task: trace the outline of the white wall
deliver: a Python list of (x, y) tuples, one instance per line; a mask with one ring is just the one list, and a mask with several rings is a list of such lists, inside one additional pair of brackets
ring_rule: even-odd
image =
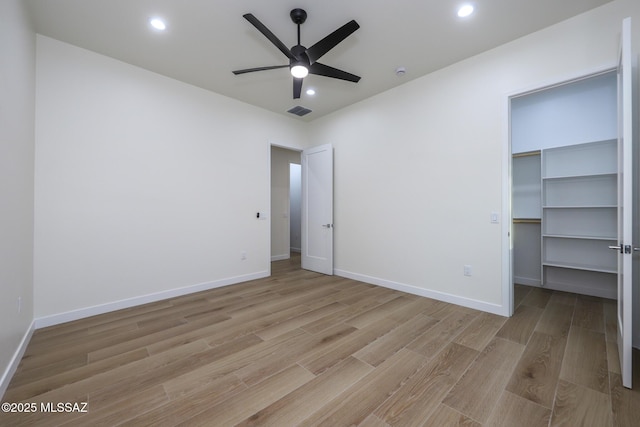
[[(335, 148), (335, 266), (337, 273), (418, 293), (452, 299), (459, 303), (503, 313), (507, 312), (503, 284), (507, 283), (505, 252), (507, 227), (490, 223), (490, 212), (509, 212), (503, 202), (503, 183), (507, 182), (508, 124), (507, 98), (513, 95), (615, 66), (622, 18), (634, 16), (636, 40), (640, 32), (640, 1), (620, 0), (415, 80), (311, 123), (312, 145), (332, 142)], [(472, 264), (473, 276), (463, 276), (463, 264)]]
[[(269, 139), (294, 145), (303, 139), (301, 123), (46, 37), (38, 36), (35, 208), (35, 315), (40, 326), (177, 294), (264, 276), (269, 272), (269, 222), (256, 220), (256, 211), (269, 209)], [(248, 255), (246, 260), (240, 259), (243, 251)]]
[(570, 145), (613, 139), (617, 138), (617, 75), (615, 71), (608, 73), (514, 98), (511, 103), (511, 140), (513, 153), (518, 153)]
[(300, 152), (273, 146), (271, 150), (271, 260), (277, 260), (288, 259), (290, 254), (290, 164), (293, 163), (301, 164)]
[[(4, 392), (24, 349), (24, 342), (30, 334), (33, 314), (33, 199), (35, 95), (35, 37), (24, 8), (24, 2), (17, 0), (2, 0), (0, 4), (0, 51), (3, 59), (0, 63), (0, 355), (0, 399)], [(21, 298), (21, 309), (18, 313), (18, 298)]]
[(302, 182), (301, 165), (292, 163), (290, 165), (290, 245), (291, 251), (300, 252), (302, 247), (301, 240), (302, 220), (301, 222), (302, 194)]

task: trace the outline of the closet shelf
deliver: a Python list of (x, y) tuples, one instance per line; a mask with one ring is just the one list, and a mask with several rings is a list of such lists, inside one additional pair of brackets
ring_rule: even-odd
[(552, 234), (544, 234), (541, 236), (548, 238), (574, 239), (587, 240), (615, 241), (617, 240), (617, 236), (594, 236), (596, 235), (591, 236), (585, 235), (574, 235)]
[(550, 261), (543, 261), (543, 266), (545, 266), (575, 270), (589, 271), (607, 273), (617, 273), (617, 269), (607, 266), (598, 266), (593, 264), (565, 263)]
[(584, 174), (574, 175), (552, 176), (543, 176), (542, 179), (551, 181), (552, 180), (566, 180), (581, 179), (585, 179), (603, 177), (617, 177), (617, 173), (613, 172), (608, 173), (602, 173)]

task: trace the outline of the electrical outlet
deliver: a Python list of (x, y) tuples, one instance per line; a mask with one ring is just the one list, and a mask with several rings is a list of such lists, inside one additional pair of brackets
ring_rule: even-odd
[(464, 265), (464, 275), (467, 276), (471, 276), (472, 274), (472, 266), (470, 265)]
[(240, 257), (241, 260), (245, 260), (247, 259), (247, 255), (246, 251), (242, 251)]

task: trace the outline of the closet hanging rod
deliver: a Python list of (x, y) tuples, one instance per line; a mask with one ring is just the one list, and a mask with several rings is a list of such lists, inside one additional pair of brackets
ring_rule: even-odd
[(541, 219), (537, 218), (514, 218), (513, 221), (514, 224), (519, 223), (539, 224), (541, 224)]

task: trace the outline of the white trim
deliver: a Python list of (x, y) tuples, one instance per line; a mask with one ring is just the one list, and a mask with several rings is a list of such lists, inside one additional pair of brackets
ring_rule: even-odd
[(506, 96), (503, 113), (503, 143), (502, 168), (502, 211), (501, 238), (501, 274), (502, 306), (507, 316), (513, 315), (514, 309), (514, 300), (512, 246), (512, 213), (511, 204), (512, 190), (511, 186), (512, 174), (511, 168), (512, 162), (511, 133), (511, 96)]
[(518, 284), (537, 287), (542, 287), (542, 283), (540, 279), (523, 277), (521, 276), (514, 276), (513, 279), (514, 284)]
[(24, 335), (14, 354), (0, 379), (0, 400), (1, 402), (12, 378), (16, 371), (29, 343), (35, 328), (35, 320), (33, 320)]
[(277, 261), (290, 259), (290, 255), (288, 254), (284, 254), (280, 255), (272, 255), (271, 257), (271, 261)]
[(216, 288), (267, 277), (271, 274), (267, 271), (260, 272), (218, 280), (160, 292), (126, 299), (84, 308), (42, 317), (34, 319), (36, 329), (42, 328), (88, 317), (140, 305)]
[(375, 277), (360, 274), (338, 269), (334, 269), (334, 274), (338, 276), (388, 288), (408, 293), (470, 308), (503, 316), (508, 316), (506, 307), (494, 304), (437, 291), (430, 290)]

